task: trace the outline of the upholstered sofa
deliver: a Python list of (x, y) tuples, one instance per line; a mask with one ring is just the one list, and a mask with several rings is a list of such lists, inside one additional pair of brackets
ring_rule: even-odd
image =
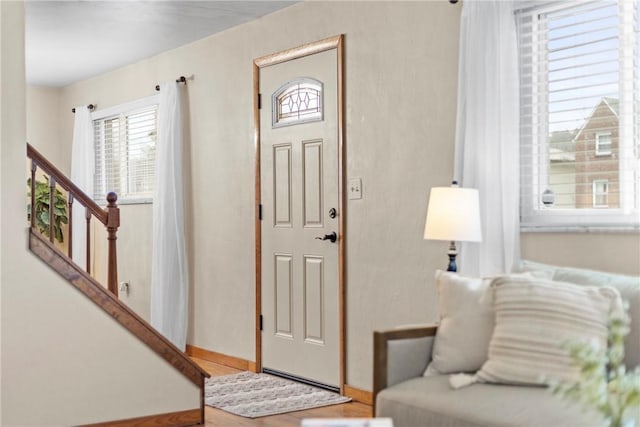
[[(604, 426), (604, 421), (600, 415), (552, 394), (547, 387), (541, 386), (482, 383), (477, 383), (457, 389), (453, 388), (450, 374), (424, 373), (432, 359), (438, 326), (421, 326), (400, 328), (388, 331), (374, 333), (374, 412), (376, 416), (393, 418), (395, 427), (477, 427), (481, 426), (564, 427)], [(630, 331), (625, 341), (625, 364), (628, 370), (640, 365), (640, 277), (627, 276), (583, 269), (567, 268), (523, 261), (521, 270), (545, 276), (547, 280), (589, 286), (610, 286), (616, 288), (628, 306), (628, 312), (631, 319)], [(640, 427), (640, 408), (629, 414), (636, 419), (635, 426)], [(473, 342), (477, 337), (471, 334), (468, 339)]]

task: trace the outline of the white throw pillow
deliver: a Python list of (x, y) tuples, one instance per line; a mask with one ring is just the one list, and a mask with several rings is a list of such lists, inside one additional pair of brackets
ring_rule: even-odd
[[(484, 278), (477, 278), (465, 276), (455, 273), (437, 270), (435, 275), (436, 285), (439, 295), (439, 311), (440, 319), (432, 353), (432, 360), (424, 372), (425, 376), (454, 373), (475, 372), (479, 370), (487, 359), (489, 345), (494, 327), (494, 314), (492, 301), (485, 301), (484, 297), (491, 282), (496, 276)], [(543, 272), (527, 273), (517, 273), (513, 276), (532, 277), (536, 275), (545, 278), (551, 277)]]
[(550, 273), (553, 280), (591, 286), (612, 286), (620, 292), (622, 300), (628, 304), (628, 314), (631, 320), (629, 333), (625, 339), (625, 363), (628, 371), (640, 365), (640, 277), (618, 274), (586, 269), (562, 267), (523, 260), (520, 266), (522, 271), (538, 272), (543, 271)]
[(432, 353), (432, 360), (424, 375), (466, 372), (476, 372), (487, 359), (488, 348), (494, 326), (494, 313), (491, 305), (482, 305), (478, 302), (486, 290), (490, 281), (437, 270), (435, 276), (439, 297), (440, 319)]
[(583, 341), (604, 349), (607, 342), (609, 317), (622, 315), (622, 303), (618, 291), (611, 287), (590, 287), (539, 279), (510, 276), (497, 278), (492, 281), (488, 293), (492, 300), (495, 312), (495, 328), (490, 342), (488, 359), (476, 376), (480, 382), (519, 384), (544, 384), (550, 380), (575, 381), (580, 374), (563, 344), (569, 342)]

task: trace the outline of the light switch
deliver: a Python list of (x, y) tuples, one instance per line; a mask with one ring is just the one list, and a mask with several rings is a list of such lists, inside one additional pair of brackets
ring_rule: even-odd
[(361, 199), (362, 199), (362, 183), (361, 178), (353, 178), (349, 180), (348, 189), (348, 199), (352, 200)]

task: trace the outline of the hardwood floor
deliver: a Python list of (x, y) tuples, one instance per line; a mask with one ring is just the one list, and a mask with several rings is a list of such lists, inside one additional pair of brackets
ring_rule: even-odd
[[(345, 418), (349, 417), (368, 418), (372, 416), (372, 411), (371, 406), (356, 402), (352, 402), (347, 404), (335, 405), (302, 411), (293, 412), (285, 414), (251, 419), (238, 416), (207, 406), (205, 409), (205, 427), (228, 427), (235, 426), (240, 427), (299, 427), (303, 419), (308, 418)], [(213, 376), (218, 376), (231, 374), (241, 372), (240, 370), (221, 365), (198, 358), (192, 357), (192, 359)]]

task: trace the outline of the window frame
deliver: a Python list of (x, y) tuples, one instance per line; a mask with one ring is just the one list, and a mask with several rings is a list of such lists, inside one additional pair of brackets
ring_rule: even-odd
[[(92, 125), (95, 126), (94, 122), (98, 120), (102, 120), (121, 115), (127, 116), (132, 114), (139, 110), (155, 106), (159, 107), (159, 94), (149, 96), (139, 99), (92, 112), (91, 117)], [(129, 197), (118, 194), (118, 205), (149, 204), (153, 204), (153, 197)], [(106, 206), (106, 199), (95, 199), (95, 186), (92, 192), (92, 196), (98, 205), (102, 206)], [(95, 185), (95, 176), (92, 185)], [(94, 146), (96, 145), (97, 141), (94, 141)], [(107, 170), (104, 166), (102, 170)]]
[[(522, 147), (525, 140), (521, 134), (520, 147), (531, 160), (526, 166), (531, 176), (525, 177), (521, 160), (521, 171), (520, 226), (521, 232), (556, 232), (602, 230), (611, 231), (640, 231), (640, 194), (634, 194), (634, 184), (624, 184), (623, 179), (635, 173), (640, 175), (640, 159), (632, 160), (621, 163), (618, 173), (620, 185), (620, 208), (570, 208), (562, 209), (545, 207), (541, 200), (544, 189), (548, 188), (549, 154), (548, 128), (539, 121), (531, 120), (530, 131), (526, 136), (531, 142), (529, 147)], [(624, 108), (633, 110), (634, 96), (622, 95), (630, 83), (622, 84), (629, 67), (620, 64), (620, 117), (618, 141), (620, 153), (631, 153), (633, 159), (634, 150), (640, 150), (640, 146), (633, 147), (633, 119), (629, 116), (621, 117)], [(531, 106), (538, 115), (544, 115), (548, 113), (549, 89), (536, 92), (534, 88), (549, 80), (548, 76), (532, 73), (529, 80), (520, 80), (523, 87), (530, 86), (529, 92), (524, 92), (521, 88), (521, 98), (524, 93), (532, 98)], [(541, 53), (545, 52), (538, 43), (541, 37), (545, 37), (543, 25), (539, 20), (532, 19), (526, 24), (532, 26), (531, 35), (531, 63), (518, 64), (519, 68), (525, 66), (538, 71), (547, 61), (547, 57), (541, 58)], [(567, 3), (559, 1), (540, 3), (531, 0), (522, 2), (515, 12), (534, 10), (538, 16), (569, 8)], [(623, 18), (619, 21), (618, 26), (621, 30), (621, 38), (634, 33), (633, 19), (622, 13)], [(632, 91), (639, 90), (633, 77), (633, 65), (630, 70)], [(596, 1), (594, 0), (582, 0), (571, 4), (579, 5)], [(524, 199), (531, 201), (531, 207), (526, 208), (521, 204)], [(630, 7), (621, 2), (617, 2), (619, 8)], [(638, 49), (637, 45), (630, 44), (629, 49)], [(623, 141), (624, 134), (631, 135)], [(640, 123), (634, 123), (639, 129)], [(636, 165), (629, 165), (634, 160)], [(529, 180), (524, 186), (525, 179)], [(640, 193), (640, 186), (636, 191)]]
[[(612, 132), (609, 131), (605, 132), (595, 132), (595, 156), (607, 156), (612, 154), (612, 149), (613, 141)], [(609, 137), (609, 141), (607, 145), (609, 149), (605, 150), (602, 150), (601, 145), (600, 137), (607, 136)]]
[[(593, 208), (608, 208), (609, 204), (609, 179), (594, 179), (592, 182), (592, 204)], [(597, 201), (599, 196), (604, 196), (606, 200), (606, 204), (598, 204)], [(604, 191), (599, 193), (598, 189), (598, 184), (604, 184)]]
[[(324, 121), (324, 84), (322, 81), (308, 77), (298, 77), (283, 84), (271, 95), (272, 109), (272, 128), (277, 128), (291, 126), (308, 123), (319, 122)], [(290, 91), (292, 87), (297, 85), (298, 86), (308, 85), (318, 92), (318, 112), (302, 118), (299, 116), (296, 118), (292, 117), (280, 119), (281, 106), (280, 97)]]

